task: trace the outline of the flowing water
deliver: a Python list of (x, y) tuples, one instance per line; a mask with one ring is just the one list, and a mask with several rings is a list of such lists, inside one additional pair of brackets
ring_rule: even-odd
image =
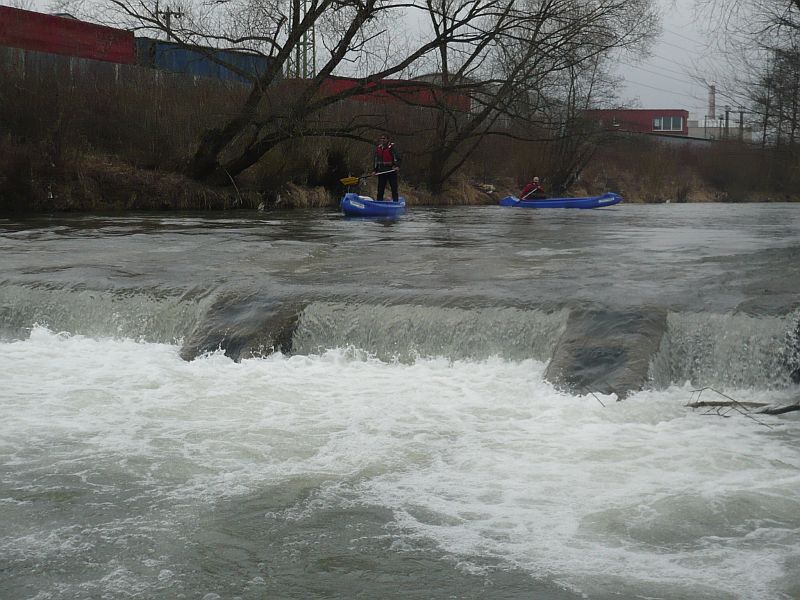
[(37, 217), (0, 223), (0, 599), (280, 599), (284, 598), (543, 599), (800, 599), (800, 412), (768, 415), (735, 408), (691, 409), (688, 402), (732, 399), (776, 405), (797, 403), (800, 392), (800, 206), (783, 204), (620, 206), (598, 210), (518, 210), (493, 207), (414, 209), (397, 221), (349, 220), (333, 211)]

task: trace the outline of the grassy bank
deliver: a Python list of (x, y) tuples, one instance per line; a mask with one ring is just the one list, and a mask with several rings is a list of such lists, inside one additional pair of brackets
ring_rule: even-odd
[[(78, 80), (72, 71), (54, 67), (31, 75), (6, 64), (0, 67), (0, 173), (0, 213), (71, 211), (98, 211), (285, 208), (335, 206), (344, 191), (338, 179), (370, 169), (371, 143), (336, 139), (310, 139), (280, 145), (227, 187), (208, 187), (181, 174), (204, 130), (224, 124), (247, 90), (211, 80), (195, 80), (123, 65), (112, 77), (107, 73), (83, 73)], [(765, 150), (736, 143), (719, 143), (696, 146), (665, 144), (651, 137), (617, 135), (597, 144), (591, 159), (567, 195), (594, 195), (610, 190), (622, 194), (628, 202), (672, 202), (797, 200), (800, 187), (800, 162), (790, 150)], [(546, 142), (535, 143), (496, 137), (485, 140), (441, 193), (434, 195), (425, 189), (423, 140), (400, 136), (399, 143), (406, 157), (401, 172), (401, 188), (410, 206), (494, 204), (503, 196), (516, 193), (535, 174), (548, 181), (542, 167), (550, 150)], [(367, 179), (359, 192), (374, 195), (375, 179)], [(350, 111), (368, 108), (349, 106)], [(272, 92), (281, 99), (281, 89)]]

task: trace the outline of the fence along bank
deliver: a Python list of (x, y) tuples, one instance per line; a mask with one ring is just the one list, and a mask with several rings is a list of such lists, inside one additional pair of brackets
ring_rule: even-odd
[(89, 74), (112, 75), (118, 80), (127, 72), (118, 65), (136, 65), (164, 72), (216, 79), (227, 82), (250, 83), (248, 76), (257, 77), (265, 71), (270, 58), (254, 53), (185, 45), (143, 37), (136, 37), (129, 31), (78, 20), (69, 16), (44, 14), (0, 5), (0, 60), (6, 67), (16, 71), (23, 77), (68, 71), (75, 78)]

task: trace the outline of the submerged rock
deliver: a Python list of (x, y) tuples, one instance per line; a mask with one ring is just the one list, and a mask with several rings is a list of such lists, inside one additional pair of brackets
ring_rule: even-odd
[(545, 378), (550, 382), (573, 393), (583, 393), (596, 392), (606, 394), (615, 393), (620, 400), (633, 392), (642, 389), (648, 379), (648, 371), (651, 358), (658, 350), (667, 326), (666, 311), (659, 309), (634, 309), (622, 311), (588, 309), (572, 311), (545, 373)]
[(265, 300), (256, 293), (246, 296), (224, 295), (213, 305), (185, 342), (179, 354), (183, 359), (189, 361), (203, 354), (220, 350), (227, 356), (235, 361), (255, 356), (266, 356), (275, 351), (291, 353), (293, 336), (303, 307), (296, 304), (288, 305), (271, 300)]

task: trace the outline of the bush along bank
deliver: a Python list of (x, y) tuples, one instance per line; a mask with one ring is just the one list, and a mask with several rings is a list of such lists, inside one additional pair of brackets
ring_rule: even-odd
[[(40, 144), (15, 143), (7, 136), (0, 144), (0, 214), (67, 212), (92, 212), (335, 208), (346, 189), (339, 184), (328, 187), (290, 181), (264, 181), (260, 187), (246, 181), (226, 187), (214, 187), (201, 184), (179, 173), (134, 166), (114, 156), (66, 152), (56, 157)], [(670, 161), (653, 161), (663, 168), (650, 174), (624, 168), (625, 160), (610, 163), (607, 158), (600, 162), (589, 164), (567, 196), (595, 195), (607, 191), (619, 192), (627, 203), (774, 201), (799, 201), (800, 194), (760, 189), (756, 185), (745, 186), (732, 192), (709, 185), (696, 171), (681, 170), (678, 163), (670, 173)], [(461, 175), (453, 178), (441, 193), (434, 194), (401, 178), (401, 191), (410, 206), (493, 205), (506, 195), (518, 194), (519, 183), (512, 177), (487, 177), (482, 179)], [(353, 190), (368, 196), (375, 196), (376, 180), (368, 178)]]
[[(135, 167), (115, 157), (69, 153), (56, 158), (39, 145), (14, 143), (7, 138), (0, 143), (0, 213), (9, 214), (62, 212), (93, 212), (264, 209), (284, 209), (336, 207), (345, 189), (340, 185), (330, 189), (323, 186), (298, 184), (291, 181), (270, 185), (269, 189), (254, 189), (247, 184), (216, 187), (200, 184), (179, 173)], [(494, 204), (498, 198), (497, 193), (487, 193), (485, 186), (476, 185), (463, 178), (456, 178), (449, 187), (437, 196), (401, 182), (402, 192), (410, 205), (422, 206), (472, 204)], [(367, 179), (356, 190), (365, 195), (375, 195), (375, 181)]]

